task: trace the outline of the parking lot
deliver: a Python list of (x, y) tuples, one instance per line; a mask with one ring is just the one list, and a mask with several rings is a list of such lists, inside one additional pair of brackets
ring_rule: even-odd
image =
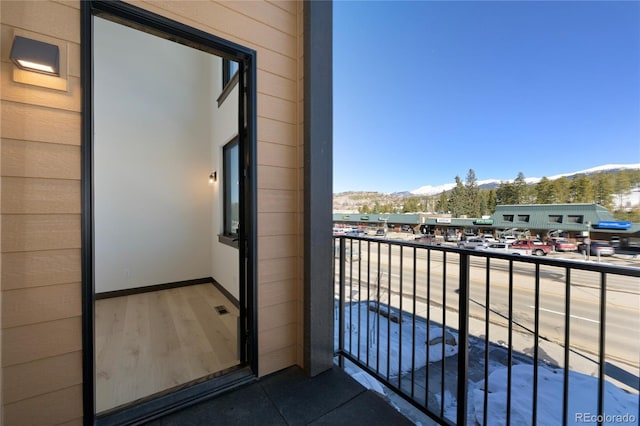
[[(597, 256), (591, 256), (587, 259), (582, 252), (552, 252), (548, 254), (548, 258), (565, 259), (580, 261), (585, 261), (605, 263), (621, 266), (640, 268), (640, 253), (636, 253), (617, 250), (613, 256), (602, 256), (599, 260)], [(370, 233), (366, 236), (378, 239), (384, 239), (400, 241), (415, 242), (423, 244), (435, 244), (447, 247), (457, 247), (457, 242), (446, 242), (441, 238), (425, 238), (415, 239), (420, 236), (405, 232), (387, 232), (386, 235), (376, 236)]]

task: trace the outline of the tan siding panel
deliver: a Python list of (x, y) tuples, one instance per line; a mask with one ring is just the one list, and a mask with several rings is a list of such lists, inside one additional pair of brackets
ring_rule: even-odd
[(297, 148), (296, 147), (271, 143), (261, 142), (258, 154), (258, 165), (264, 165), (282, 167), (299, 167), (297, 152)]
[(298, 193), (297, 191), (288, 191), (264, 189), (258, 192), (258, 212), (277, 213), (281, 213), (294, 212), (298, 211), (298, 207), (297, 203)]
[(57, 3), (70, 7), (77, 9), (81, 8), (80, 7), (80, 0), (52, 0), (55, 1)]
[(81, 138), (81, 113), (52, 109), (36, 106), (3, 101), (1, 110), (2, 118), (2, 138), (28, 141), (45, 142), (80, 146)]
[(258, 236), (279, 235), (294, 235), (298, 233), (298, 215), (294, 213), (261, 213), (258, 218)]
[[(295, 324), (297, 317), (297, 300), (286, 302), (268, 306), (261, 307), (259, 311), (258, 318), (259, 332), (260, 334), (268, 330), (285, 326), (291, 324)], [(295, 341), (290, 342), (294, 343)]]
[(78, 351), (71, 353), (4, 368), (5, 398), (5, 403), (10, 403), (70, 387), (82, 383), (82, 352)]
[(3, 1), (1, 17), (2, 23), (16, 27), (77, 43), (80, 43), (80, 12), (69, 7), (58, 3), (40, 1), (32, 2), (28, 1), (24, 2), (18, 1)]
[(258, 280), (260, 284), (259, 293), (259, 300), (261, 296), (261, 286), (266, 283), (278, 281), (283, 281), (293, 279), (297, 279), (298, 273), (296, 263), (291, 259), (284, 259), (270, 259), (260, 260), (258, 263)]
[(262, 117), (268, 118), (292, 124), (296, 124), (296, 103), (267, 95), (258, 95), (257, 110), (257, 114)]
[(296, 69), (297, 63), (295, 59), (283, 55), (277, 52), (263, 49), (259, 49), (258, 52), (257, 66), (259, 70), (263, 70), (291, 80), (295, 80), (297, 76)]
[(226, 7), (249, 17), (257, 21), (275, 28), (290, 35), (296, 36), (297, 24), (295, 16), (273, 4), (261, 1), (220, 1), (219, 3)]
[(258, 117), (258, 138), (259, 142), (258, 151), (259, 155), (262, 148), (261, 142), (268, 142), (291, 146), (293, 147), (297, 146), (299, 142), (296, 135), (297, 129), (295, 124), (286, 123), (262, 117)]
[(2, 326), (6, 328), (20, 326), (42, 322), (75, 317), (82, 315), (81, 302), (81, 283), (70, 283), (51, 286), (4, 291), (2, 295)]
[(2, 176), (8, 176), (80, 180), (81, 173), (80, 154), (80, 146), (73, 146), (34, 142), (26, 142), (7, 139), (2, 139)]
[[(288, 168), (268, 166), (258, 166), (258, 182), (257, 186), (259, 190), (262, 189), (297, 190), (298, 188), (298, 169), (294, 168)], [(295, 164), (291, 164), (290, 167), (295, 167)]]
[(75, 248), (81, 247), (80, 215), (2, 215), (2, 252), (49, 250)]
[(82, 346), (81, 337), (81, 317), (67, 319), (3, 329), (2, 365), (7, 366), (15, 365), (81, 350)]
[(296, 0), (268, 0), (268, 3), (270, 3), (292, 14), (296, 14), (297, 10)]
[(6, 425), (19, 425), (23, 426), (36, 425), (47, 425), (64, 423), (82, 416), (82, 385), (78, 385), (4, 406), (5, 414), (4, 420)]
[(259, 376), (264, 376), (296, 364), (296, 346), (292, 345), (269, 353), (261, 353), (259, 360)]
[(81, 282), (81, 253), (79, 249), (55, 250), (28, 252), (6, 253), (2, 254), (1, 281), (3, 290), (35, 287), (77, 282)]
[(290, 280), (278, 281), (265, 283), (261, 283), (260, 290), (259, 306), (260, 308), (273, 305), (297, 300), (298, 294), (298, 281), (291, 279)]
[(76, 77), (68, 77), (68, 92), (49, 89), (26, 84), (17, 83), (12, 80), (12, 63), (2, 63), (0, 84), (2, 85), (2, 99), (8, 101), (48, 107), (77, 112), (81, 112), (81, 92), (80, 79)]
[(259, 333), (259, 354), (266, 354), (295, 344), (296, 328), (296, 324), (288, 324), (284, 326), (265, 330)]
[(259, 94), (265, 94), (294, 102), (297, 101), (297, 88), (295, 80), (284, 78), (278, 75), (263, 71), (258, 72), (257, 81), (257, 86)]
[(64, 213), (81, 214), (81, 204), (80, 181), (71, 180), (39, 179), (4, 177), (2, 181), (2, 191), (1, 202), (3, 214), (35, 214)]
[(287, 236), (264, 236), (259, 239), (258, 244), (258, 255), (260, 259), (281, 258), (294, 257), (298, 255), (297, 238), (295, 235), (289, 235)]
[(181, 16), (188, 17), (209, 27), (227, 34), (231, 34), (241, 39), (275, 51), (291, 57), (295, 57), (296, 47), (296, 37), (283, 32), (226, 8), (213, 2), (191, 2), (157, 1), (152, 3), (163, 9)]

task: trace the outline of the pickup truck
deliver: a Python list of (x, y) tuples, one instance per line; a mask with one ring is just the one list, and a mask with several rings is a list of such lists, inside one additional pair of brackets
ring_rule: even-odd
[(530, 250), (533, 255), (541, 256), (545, 256), (552, 251), (552, 247), (543, 243), (538, 241), (526, 240), (519, 240), (512, 243), (511, 247), (515, 249), (526, 249)]

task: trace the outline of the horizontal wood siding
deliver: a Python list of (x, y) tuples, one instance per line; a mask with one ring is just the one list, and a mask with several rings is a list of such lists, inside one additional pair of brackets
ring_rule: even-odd
[[(0, 3), (2, 45), (1, 68), (0, 178), (1, 242), (0, 260), (2, 336), (2, 407), (4, 424), (79, 424), (82, 418), (80, 287), (80, 145), (81, 141), (80, 22), (79, 2), (56, 1), (35, 2), (5, 1)], [(131, 2), (143, 8), (256, 50), (258, 73), (258, 213), (259, 247), (258, 269), (259, 333), (259, 374), (264, 375), (300, 362), (302, 316), (300, 311), (302, 274), (300, 256), (302, 236), (301, 215), (301, 86), (302, 6), (296, 2), (187, 2)], [(68, 52), (68, 91), (60, 91), (14, 82), (7, 50), (15, 30), (32, 32), (67, 44)]]
[[(82, 417), (82, 383), (80, 237), (80, 145), (81, 141), (80, 28), (79, 2), (36, 2), (2, 1), (0, 5), (2, 45), (1, 66), (0, 135), (0, 177), (1, 244), (0, 263), (2, 346), (2, 420), (5, 425), (79, 424)], [(28, 31), (67, 46), (68, 70), (68, 88), (67, 92), (13, 82), (13, 67), (8, 54), (15, 31)]]

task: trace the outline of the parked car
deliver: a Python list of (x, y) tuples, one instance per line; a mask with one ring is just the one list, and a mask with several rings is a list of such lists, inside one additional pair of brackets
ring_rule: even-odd
[(506, 243), (492, 243), (487, 246), (479, 246), (475, 248), (475, 250), (484, 251), (503, 253), (507, 254), (522, 255), (530, 255), (532, 250), (526, 249), (513, 248), (510, 244)]
[(377, 229), (375, 235), (378, 236), (384, 236), (385, 234), (385, 233), (384, 229)]
[(512, 246), (513, 248), (526, 249), (531, 250), (532, 254), (539, 256), (546, 256), (552, 250), (551, 246), (545, 244), (538, 240), (520, 240), (513, 243)]
[(549, 244), (553, 247), (555, 251), (560, 251), (564, 252), (571, 251), (577, 251), (577, 246), (573, 243), (569, 242), (567, 239), (561, 238), (556, 238), (549, 241)]
[(478, 247), (479, 246), (487, 246), (490, 244), (481, 238), (470, 238), (468, 239), (463, 241), (459, 241), (457, 244), (458, 248), (474, 249)]
[(499, 242), (504, 243), (511, 244), (517, 241), (517, 238), (514, 236), (504, 236), (499, 239)]
[[(589, 248), (590, 255), (595, 256), (611, 256), (615, 254), (615, 248), (610, 244), (605, 242), (593, 241), (590, 245), (590, 250)], [(579, 248), (582, 252), (586, 251), (586, 244), (582, 243)]]

